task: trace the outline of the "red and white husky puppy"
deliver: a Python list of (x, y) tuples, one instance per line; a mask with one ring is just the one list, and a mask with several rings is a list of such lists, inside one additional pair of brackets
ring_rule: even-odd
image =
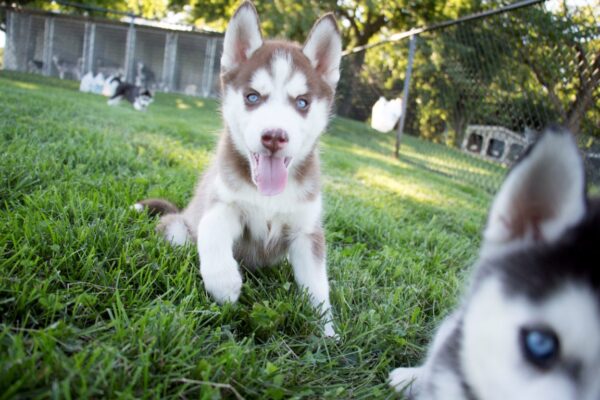
[(244, 2), (233, 15), (226, 32), (221, 62), (223, 130), (214, 159), (200, 181), (194, 196), (183, 212), (164, 200), (149, 199), (136, 204), (136, 208), (164, 214), (157, 229), (173, 244), (179, 245), (191, 241), (198, 244), (201, 275), (206, 289), (217, 302), (236, 302), (243, 287), (239, 264), (251, 268), (277, 264), (288, 255), (298, 286), (307, 290), (313, 304), (324, 316), (324, 333), (328, 336), (335, 335), (332, 322), (322, 222), (322, 200), (320, 188), (320, 171), (317, 141), (327, 125), (332, 107), (335, 88), (340, 75), (341, 39), (334, 16), (329, 14), (316, 21), (304, 45), (286, 41), (262, 39), (257, 11), (250, 2)]

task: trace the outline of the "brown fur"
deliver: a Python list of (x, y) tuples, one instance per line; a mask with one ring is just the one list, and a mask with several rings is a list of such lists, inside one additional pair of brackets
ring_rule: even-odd
[(317, 230), (310, 235), (312, 242), (312, 251), (314, 256), (316, 260), (320, 261), (324, 260), (325, 256), (325, 239), (323, 229), (320, 227), (318, 227)]
[(221, 167), (224, 172), (223, 176), (225, 182), (230, 188), (235, 189), (242, 183), (253, 184), (252, 181), (249, 161), (246, 156), (242, 155), (237, 150), (229, 133), (226, 130), (221, 136), (217, 151), (217, 158), (221, 163)]
[(151, 216), (155, 216), (175, 213), (179, 213), (179, 208), (172, 203), (164, 199), (150, 198), (138, 202), (138, 204), (142, 205), (148, 212)]
[(233, 250), (235, 259), (246, 267), (251, 268), (255, 268), (261, 266), (271, 266), (276, 264), (282, 260), (286, 255), (290, 242), (290, 235), (289, 228), (284, 226), (280, 234), (276, 236), (273, 240), (266, 242), (262, 240), (257, 240), (252, 237), (248, 228), (246, 226), (241, 237), (236, 243)]
[(224, 90), (227, 86), (232, 86), (237, 89), (241, 89), (245, 90), (250, 89), (247, 85), (251, 80), (253, 74), (260, 68), (266, 68), (270, 73), (270, 61), (276, 53), (281, 51), (289, 53), (292, 58), (294, 66), (298, 69), (306, 76), (308, 89), (311, 94), (317, 98), (326, 98), (331, 103), (333, 99), (334, 90), (317, 73), (311, 65), (310, 61), (302, 52), (300, 45), (296, 43), (276, 40), (267, 40), (263, 44), (246, 62), (242, 63), (236, 68), (225, 72), (221, 75), (222, 85)]

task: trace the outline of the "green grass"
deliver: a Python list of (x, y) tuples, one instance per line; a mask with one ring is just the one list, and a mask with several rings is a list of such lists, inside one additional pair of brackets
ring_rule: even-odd
[(453, 307), (476, 250), (490, 195), (476, 182), (498, 182), (500, 169), (462, 154), (409, 137), (403, 143), (401, 160), (392, 159), (393, 139), (355, 122), (336, 118), (322, 142), (329, 269), (335, 318), (341, 341), (321, 339), (318, 318), (294, 284), (289, 264), (246, 275), (240, 303), (219, 307), (206, 295), (200, 278), (195, 247), (171, 248), (153, 232), (155, 221), (127, 208), (138, 199), (153, 196), (168, 197), (182, 207), (190, 197), (198, 175), (208, 164), (221, 124), (216, 101), (160, 93), (146, 114), (135, 112), (126, 104), (110, 109), (101, 96), (77, 93), (75, 83), (5, 72), (0, 77), (0, 398), (235, 398), (238, 393), (245, 398), (394, 398), (385, 381), (391, 367), (415, 364), (423, 355), (434, 325)]

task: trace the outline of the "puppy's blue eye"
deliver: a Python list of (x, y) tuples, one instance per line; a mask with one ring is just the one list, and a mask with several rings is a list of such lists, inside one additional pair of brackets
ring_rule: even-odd
[(247, 103), (252, 104), (257, 104), (260, 100), (260, 95), (259, 95), (256, 93), (251, 93), (247, 95), (246, 96)]
[(297, 108), (301, 110), (305, 110), (307, 109), (309, 104), (307, 100), (303, 98), (300, 98), (296, 99), (296, 104)]
[(522, 350), (526, 359), (533, 364), (542, 368), (547, 368), (551, 366), (554, 361), (559, 357), (559, 341), (555, 333), (548, 329), (535, 329), (523, 329), (521, 332), (521, 342)]

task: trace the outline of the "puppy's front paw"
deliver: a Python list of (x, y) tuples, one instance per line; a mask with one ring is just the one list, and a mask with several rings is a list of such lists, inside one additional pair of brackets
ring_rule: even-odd
[(238, 269), (237, 263), (233, 259), (228, 262), (224, 262), (217, 265), (201, 265), (201, 273), (205, 288), (212, 297), (220, 304), (227, 302), (233, 303), (237, 301), (241, 293), (242, 281), (242, 277)]
[(420, 368), (395, 368), (389, 375), (389, 385), (399, 392), (408, 387), (408, 394), (412, 393), (413, 386), (419, 374)]
[(323, 335), (326, 337), (334, 339), (335, 341), (339, 341), (340, 340), (340, 336), (335, 332), (332, 322), (329, 321), (324, 324), (323, 331)]

